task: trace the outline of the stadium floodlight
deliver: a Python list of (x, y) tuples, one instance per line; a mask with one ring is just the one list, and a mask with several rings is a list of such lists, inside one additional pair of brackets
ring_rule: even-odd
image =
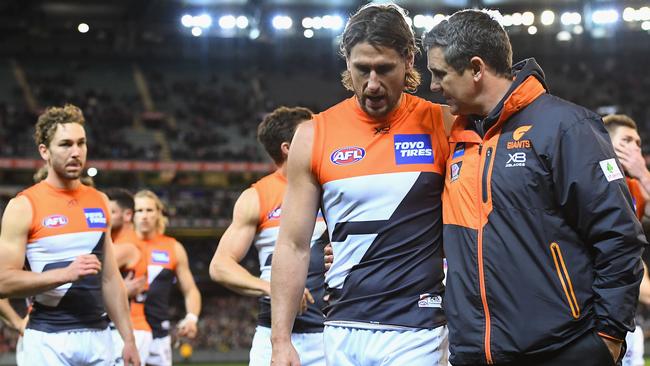
[(236, 18), (232, 15), (225, 15), (220, 17), (218, 22), (219, 26), (223, 29), (231, 29), (235, 27), (237, 22)]
[(504, 14), (501, 18), (501, 25), (504, 27), (509, 27), (513, 25), (512, 15), (508, 14)]
[(552, 25), (554, 23), (555, 19), (555, 13), (550, 10), (546, 10), (541, 13), (541, 15), (540, 20), (543, 25), (548, 26)]
[(333, 15), (331, 19), (331, 25), (332, 25), (331, 29), (335, 30), (339, 30), (343, 28), (344, 24), (344, 21), (342, 17), (338, 15)]
[(424, 17), (424, 28), (427, 32), (429, 31), (436, 25), (433, 17), (429, 15), (428, 15)]
[(637, 10), (637, 20), (642, 21), (650, 21), (650, 7), (644, 6)]
[(573, 33), (577, 35), (579, 35), (583, 33), (584, 32), (584, 28), (580, 25), (578, 24), (573, 27)]
[(529, 26), (527, 30), (530, 35), (532, 35), (536, 34), (538, 30), (536, 26), (532, 25), (533, 26)]
[(250, 30), (249, 34), (249, 38), (252, 40), (256, 40), (260, 35), (260, 31), (258, 28), (254, 28)]
[(519, 26), (523, 24), (522, 14), (518, 12), (516, 12), (512, 14), (512, 24), (515, 26)]
[(204, 13), (200, 15), (193, 18), (193, 25), (204, 29), (211, 27), (212, 23), (212, 17), (209, 15)]
[(192, 28), (191, 32), (193, 36), (198, 37), (202, 35), (203, 31), (201, 27), (196, 26)]
[(87, 175), (90, 177), (94, 177), (98, 174), (98, 170), (96, 168), (92, 167), (91, 167), (87, 169)]
[(568, 31), (562, 30), (564, 31), (560, 31), (556, 36), (557, 41), (564, 42), (570, 41), (572, 39), (572, 35)]
[(275, 29), (282, 30), (286, 30), (291, 28), (292, 24), (292, 20), (289, 16), (281, 15), (277, 15), (272, 18), (272, 25)]
[(434, 26), (438, 25), (439, 24), (444, 20), (445, 20), (446, 16), (442, 14), (438, 13), (433, 18), (433, 22)]
[(80, 23), (77, 28), (80, 33), (87, 33), (89, 30), (89, 25), (85, 23)]
[(321, 17), (315, 17), (313, 18), (312, 19), (312, 27), (317, 30), (323, 28), (323, 21)]
[(575, 25), (580, 24), (582, 18), (579, 12), (565, 12), (561, 15), (560, 19), (562, 24), (565, 25)]
[(643, 23), (642, 21), (641, 28), (646, 31), (650, 31), (650, 21), (644, 21)]
[(304, 37), (310, 39), (308, 38), (312, 38), (314, 35), (314, 31), (311, 29), (305, 29), (303, 33)]
[(248, 27), (249, 23), (249, 21), (247, 17), (243, 15), (241, 15), (236, 18), (236, 26), (240, 29), (244, 29)]
[(413, 19), (413, 23), (416, 28), (424, 28), (425, 26), (425, 16), (421, 14), (416, 14)]
[(623, 20), (627, 22), (631, 22), (637, 20), (636, 17), (637, 12), (636, 9), (630, 7), (626, 7), (623, 12), (622, 15)]
[(523, 13), (522, 14), (522, 24), (526, 26), (529, 26), (533, 24), (535, 19), (534, 13), (530, 12), (531, 11), (527, 11)]
[(181, 21), (182, 25), (187, 28), (191, 28), (193, 24), (193, 16), (188, 14), (186, 14), (182, 16)]
[(596, 24), (611, 24), (617, 22), (619, 18), (619, 14), (617, 10), (613, 9), (602, 9), (592, 12), (592, 21)]
[(303, 28), (308, 29), (313, 27), (313, 19), (310, 17), (303, 18), (301, 25), (302, 23)]

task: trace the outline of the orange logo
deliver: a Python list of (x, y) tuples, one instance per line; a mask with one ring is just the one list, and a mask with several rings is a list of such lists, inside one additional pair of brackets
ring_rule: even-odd
[(532, 127), (531, 125), (525, 125), (527, 126), (522, 126), (516, 129), (513, 133), (513, 138), (515, 141), (519, 141), (525, 133), (529, 131)]

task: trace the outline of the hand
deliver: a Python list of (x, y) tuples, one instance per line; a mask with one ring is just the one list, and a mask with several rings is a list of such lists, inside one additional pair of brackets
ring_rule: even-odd
[(316, 302), (315, 301), (309, 290), (305, 287), (303, 294), (300, 305), (299, 314), (300, 315), (307, 311), (309, 304), (313, 304)]
[(298, 354), (293, 346), (290, 341), (285, 341), (278, 343), (277, 341), (272, 343), (272, 357), (271, 366), (300, 366), (300, 360)]
[(13, 324), (14, 329), (19, 332), (20, 336), (24, 335), (24, 332), (27, 324), (29, 320), (29, 315), (28, 315), (23, 318), (18, 319), (20, 320), (17, 324)]
[(328, 270), (330, 269), (334, 259), (333, 255), (333, 251), (331, 243), (329, 243), (325, 246), (324, 251), (324, 257), (325, 269)]
[(633, 143), (621, 143), (615, 144), (614, 148), (621, 164), (627, 173), (634, 178), (639, 179), (648, 173), (646, 162), (642, 154), (640, 147)]
[(607, 338), (601, 336), (601, 338), (607, 346), (613, 358), (614, 362), (616, 362), (619, 358), (622, 346), (621, 342), (614, 341)]
[(177, 337), (186, 337), (193, 340), (196, 336), (198, 331), (197, 322), (194, 320), (185, 318), (178, 323), (177, 328)]
[(87, 276), (96, 275), (100, 272), (102, 267), (101, 263), (97, 257), (93, 254), (86, 254), (76, 257), (68, 266), (64, 268), (65, 272), (65, 276), (66, 282), (74, 282), (78, 280)]
[(129, 272), (124, 279), (124, 283), (126, 287), (129, 298), (134, 297), (144, 292), (146, 284), (146, 277), (142, 276), (135, 278), (133, 272)]
[(134, 341), (128, 341), (130, 342), (125, 342), (122, 353), (123, 362), (124, 366), (141, 366), (141, 362), (139, 358), (139, 354), (136, 346)]

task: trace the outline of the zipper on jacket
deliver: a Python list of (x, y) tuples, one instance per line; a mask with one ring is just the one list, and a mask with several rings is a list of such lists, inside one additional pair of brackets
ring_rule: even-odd
[[(484, 312), (485, 322), (484, 345), (485, 355), (487, 364), (493, 364), (490, 342), (491, 338), (491, 322), (489, 309), (487, 301), (486, 286), (485, 287), (483, 256), (483, 228), (482, 226), (478, 228), (477, 261), (479, 280), (479, 287), (481, 300)], [(489, 167), (489, 163), (493, 148), (489, 147), (486, 153), (486, 160), (482, 177), (482, 182), (477, 188), (483, 191), (483, 202), (487, 202), (487, 172)], [(479, 202), (478, 207), (479, 217), (482, 217), (483, 205)], [(478, 148), (479, 160), (480, 160), (483, 144), (481, 143)], [(480, 176), (480, 171), (478, 173)]]
[(559, 246), (556, 242), (550, 244), (550, 249), (559, 280), (561, 284), (570, 308), (572, 317), (577, 320), (580, 316), (580, 309), (566, 265)]
[(482, 179), (482, 198), (484, 203), (486, 203), (488, 199), (487, 186), (488, 173), (489, 169), (490, 161), (492, 153), (492, 147), (491, 147), (487, 149), (486, 154)]

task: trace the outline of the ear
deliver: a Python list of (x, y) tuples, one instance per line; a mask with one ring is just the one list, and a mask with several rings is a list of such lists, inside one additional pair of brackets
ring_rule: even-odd
[(280, 146), (283, 156), (285, 159), (285, 161), (288, 156), (288, 155), (290, 147), (290, 143), (288, 142), (282, 142)]
[(406, 68), (408, 69), (412, 69), (414, 66), (414, 61), (415, 55), (412, 53), (408, 53), (410, 54), (407, 54), (405, 62), (406, 62)]
[(125, 211), (124, 209), (124, 214), (123, 214), (125, 221), (130, 222), (132, 222), (133, 218), (133, 210), (127, 209)]
[(39, 144), (38, 147), (39, 153), (42, 159), (46, 161), (46, 162), (49, 161), (49, 151), (47, 147), (43, 144)]
[(470, 59), (470, 66), (473, 78), (475, 82), (477, 82), (481, 80), (485, 75), (486, 69), (486, 65), (484, 61), (479, 57), (475, 56)]

